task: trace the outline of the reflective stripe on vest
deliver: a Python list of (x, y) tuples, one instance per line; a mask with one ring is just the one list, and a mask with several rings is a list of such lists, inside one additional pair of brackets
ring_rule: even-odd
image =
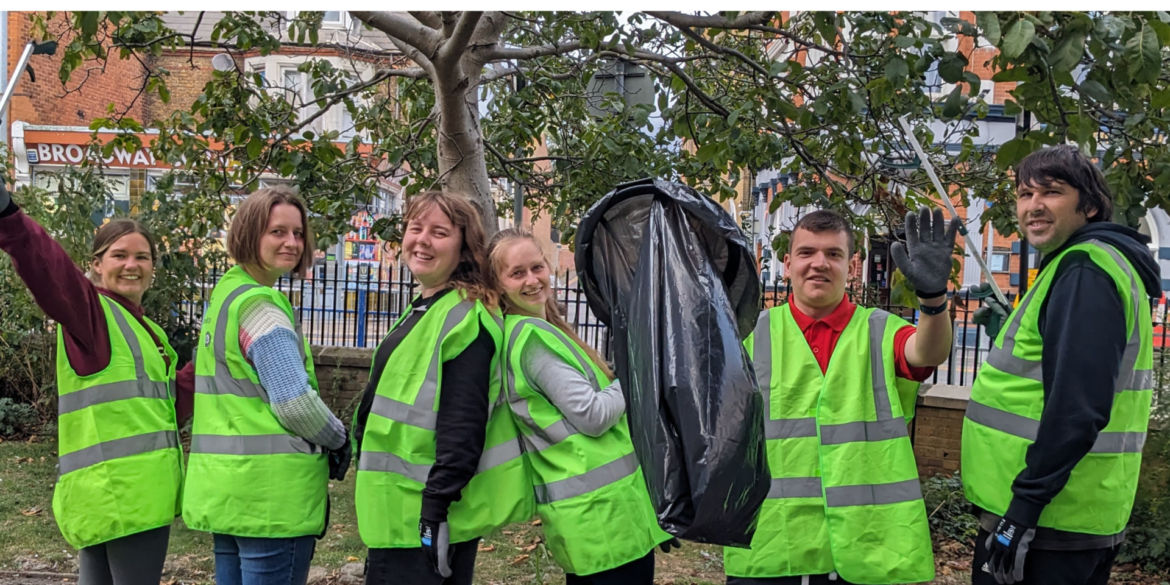
[[(889, 313), (877, 309), (868, 318), (870, 364), (873, 387), (872, 393), (878, 420), (854, 422), (820, 426), (820, 442), (823, 446), (856, 442), (881, 441), (908, 436), (905, 419), (893, 416), (886, 383), (885, 366), (882, 354), (882, 341)], [(774, 419), (770, 415), (772, 362), (770, 317), (766, 310), (760, 316), (754, 332), (753, 358), (761, 389), (765, 411), (765, 432), (768, 439), (812, 437), (817, 435), (816, 418)], [(922, 497), (920, 483), (915, 479), (895, 483), (837, 486), (822, 490), (828, 507), (887, 504), (916, 500)], [(768, 495), (768, 499), (821, 497), (822, 489), (820, 477), (774, 479)]]
[[(534, 486), (537, 504), (545, 504), (574, 497), (595, 491), (635, 473), (639, 465), (633, 452), (577, 476)], [(521, 440), (537, 451), (542, 451), (580, 433), (562, 418), (542, 429), (531, 416), (527, 401), (520, 397), (516, 388), (515, 373), (509, 366), (506, 389), (513, 413), (534, 433), (521, 435)], [(592, 387), (599, 392), (603, 387), (591, 366), (591, 362), (563, 332), (543, 319), (525, 319), (522, 324), (515, 327), (507, 343), (507, 355), (511, 355), (524, 327), (529, 326), (538, 328), (554, 336), (571, 352)]]
[[(110, 311), (133, 356), (135, 379), (98, 385), (59, 395), (58, 416), (99, 404), (133, 398), (170, 399), (169, 382), (158, 382), (150, 380), (146, 373), (142, 350), (137, 333), (131, 327), (120, 307), (110, 306)], [(58, 476), (106, 461), (178, 446), (178, 441), (174, 429), (155, 432), (116, 439), (99, 443), (59, 456)], [(103, 303), (115, 302), (99, 295)]]
[[(1026, 360), (1015, 355), (1016, 335), (1022, 323), (1025, 312), (1036, 296), (1028, 294), (1021, 302), (1004, 335), (1002, 347), (992, 347), (987, 362), (1002, 372), (1043, 383), (1041, 362)], [(975, 402), (969, 401), (966, 417), (975, 422), (1004, 433), (1032, 441), (1037, 437), (1040, 421)], [(1137, 370), (1136, 365), (1142, 342), (1136, 317), (1122, 356), (1114, 392), (1149, 390), (1153, 388), (1152, 369)], [(1099, 453), (1141, 453), (1146, 439), (1146, 432), (1100, 432), (1090, 452)], [(1114, 261), (1132, 282), (1139, 283), (1130, 266), (1113, 247), (1096, 240), (1088, 241), (1107, 252)], [(1136, 311), (1141, 305), (1140, 290), (1136, 287), (1130, 287), (1132, 305)]]
[[(195, 392), (205, 394), (231, 395), (247, 398), (261, 398), (268, 404), (268, 398), (262, 386), (245, 379), (241, 380), (232, 376), (226, 365), (228, 363), (226, 354), (227, 336), (227, 323), (231, 306), (238, 297), (246, 292), (259, 286), (255, 284), (246, 284), (236, 288), (229, 293), (221, 305), (219, 313), (216, 318), (215, 361), (215, 371), (213, 377), (201, 376), (196, 376), (195, 383)], [(219, 364), (224, 364), (225, 368), (220, 368)]]
[[(424, 381), (412, 405), (375, 393), (369, 412), (393, 421), (431, 431), (436, 431), (437, 412), (435, 408), (441, 365), (441, 352), (433, 351)], [(431, 464), (409, 463), (394, 453), (362, 450), (358, 464), (358, 470), (395, 473), (422, 483), (426, 482)], [(522, 456), (520, 447), (517, 441), (508, 441), (485, 449), (479, 461), (477, 473), (505, 464)], [(438, 338), (442, 340), (465, 319), (475, 305), (471, 302), (464, 301), (457, 304), (447, 313)]]

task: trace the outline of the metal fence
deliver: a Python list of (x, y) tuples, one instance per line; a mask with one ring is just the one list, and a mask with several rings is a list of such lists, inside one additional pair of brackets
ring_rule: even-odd
[[(400, 267), (387, 275), (375, 269), (357, 273), (327, 265), (321, 266), (307, 279), (280, 279), (275, 286), (289, 297), (303, 332), (312, 344), (369, 348), (375, 347), (406, 308), (416, 293), (416, 285), (405, 267)], [(973, 323), (971, 318), (980, 301), (969, 297), (965, 290), (951, 295), (949, 300), (954, 326), (953, 342), (949, 359), (938, 367), (928, 382), (966, 386), (971, 385), (990, 347), (990, 340), (981, 327)], [(574, 272), (568, 271), (553, 275), (553, 287), (566, 312), (567, 320), (575, 326), (581, 338), (604, 355), (610, 356), (611, 346), (608, 328), (592, 314)], [(850, 291), (850, 298), (859, 305), (877, 307), (901, 316), (911, 323), (917, 323), (917, 311), (891, 304), (886, 290), (867, 288)], [(1168, 353), (1161, 350), (1170, 343), (1170, 327), (1165, 310), (1161, 306), (1154, 316), (1155, 371), (1163, 371)], [(215, 270), (203, 281), (198, 298), (184, 304), (182, 309), (196, 319), (202, 316), (214, 284), (222, 274), (222, 270)], [(786, 301), (787, 291), (783, 286), (769, 286), (763, 292), (764, 307), (776, 306)], [(1162, 375), (1155, 378), (1160, 388)]]

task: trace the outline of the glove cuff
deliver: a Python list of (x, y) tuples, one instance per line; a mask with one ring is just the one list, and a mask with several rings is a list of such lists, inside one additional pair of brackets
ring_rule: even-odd
[(941, 290), (934, 292), (925, 292), (920, 289), (916, 289), (916, 294), (919, 298), (926, 299), (931, 299), (939, 297), (944, 295), (947, 293), (947, 289), (945, 288)]
[(420, 514), (420, 519), (436, 524), (447, 521), (449, 503), (424, 496), (422, 499), (422, 504)]
[(1038, 520), (1045, 506), (1032, 503), (1016, 497), (1012, 499), (1004, 516), (1008, 521), (1024, 528), (1033, 528), (1037, 526)]

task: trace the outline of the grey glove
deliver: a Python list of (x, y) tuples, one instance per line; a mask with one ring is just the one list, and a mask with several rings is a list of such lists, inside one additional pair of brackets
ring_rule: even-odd
[(952, 218), (950, 222), (944, 224), (942, 209), (936, 208), (931, 219), (931, 211), (926, 207), (921, 207), (916, 216), (914, 212), (906, 213), (905, 224), (906, 243), (895, 242), (891, 249), (892, 259), (921, 298), (934, 298), (946, 293), (948, 280), (951, 273), (955, 238), (960, 225), (958, 218)]
[(451, 565), (449, 542), (449, 530), (447, 521), (437, 521), (420, 519), (419, 527), (421, 546), (432, 569), (444, 579), (450, 577), (453, 573)]
[(992, 574), (996, 582), (1003, 585), (1011, 585), (1024, 581), (1024, 566), (1030, 543), (1035, 537), (1035, 528), (1018, 523), (1004, 517), (999, 523), (994, 533), (989, 535), (984, 544), (989, 551), (989, 558), (983, 570)]

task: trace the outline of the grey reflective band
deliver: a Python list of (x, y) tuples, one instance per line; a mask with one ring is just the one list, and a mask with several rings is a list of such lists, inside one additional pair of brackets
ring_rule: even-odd
[[(250, 290), (261, 286), (257, 284), (244, 284), (230, 291), (220, 306), (215, 322), (214, 353), (213, 376), (196, 375), (194, 392), (202, 394), (231, 395), (249, 398), (259, 398), (268, 403), (267, 393), (261, 385), (252, 383), (250, 379), (238, 379), (231, 375), (226, 353), (227, 337), (227, 323), (232, 305), (239, 296)], [(206, 347), (206, 341), (202, 344)]]
[(134, 360), (136, 378), (141, 378), (145, 377), (145, 368), (143, 358), (143, 354), (137, 334), (127, 321), (122, 309), (118, 306), (116, 302), (101, 295), (98, 296), (108, 305), (122, 335), (129, 347)]
[(317, 454), (322, 452), (321, 448), (302, 438), (287, 434), (247, 435), (223, 435), (197, 434), (192, 436), (191, 453), (205, 453), (227, 455), (262, 455), (299, 453), (300, 454)]
[(878, 309), (872, 312), (868, 319), (870, 363), (876, 419), (880, 421), (892, 419), (893, 416), (886, 383), (885, 368), (882, 343), (890, 314), (885, 311)]
[(480, 473), (506, 464), (521, 457), (522, 453), (520, 445), (518, 441), (510, 438), (499, 444), (484, 449), (477, 466), (476, 473)]
[(772, 419), (770, 411), (772, 368), (770, 317), (771, 310), (764, 310), (759, 315), (756, 326), (753, 332), (753, 356), (752, 362), (762, 398), (764, 409), (764, 419), (766, 427)]
[(812, 498), (818, 498), (822, 496), (822, 490), (821, 477), (796, 477), (794, 478), (773, 478), (767, 495), (767, 499)]
[(821, 426), (821, 444), (826, 445), (832, 445), (855, 442), (872, 441), (880, 441), (908, 436), (907, 422), (902, 418), (873, 421), (862, 421)]
[(548, 483), (534, 486), (535, 498), (538, 504), (544, 504), (564, 500), (591, 492), (611, 484), (632, 474), (637, 470), (638, 466), (634, 453), (630, 453), (625, 456), (576, 476)]
[(58, 414), (62, 415), (99, 404), (134, 398), (169, 399), (169, 389), (166, 382), (156, 382), (142, 378), (134, 380), (130, 380), (92, 386), (58, 396)]
[(363, 471), (384, 472), (397, 474), (425, 485), (432, 464), (409, 463), (394, 453), (367, 451), (363, 450), (360, 455), (358, 470)]
[(766, 439), (781, 439), (811, 437), (817, 437), (817, 431), (815, 418), (809, 416), (808, 418), (790, 419), (766, 419), (764, 423)]
[[(1136, 285), (1140, 283), (1127, 262), (1112, 246), (1099, 240), (1090, 240), (1086, 243), (1096, 246), (1106, 252), (1130, 280), (1130, 299), (1134, 314), (1133, 326), (1126, 344), (1119, 367), (1118, 377), (1115, 383), (1115, 392), (1149, 390), (1153, 388), (1153, 375), (1150, 369), (1136, 369), (1137, 359), (1141, 349), (1142, 341), (1139, 329), (1141, 296)], [(1017, 333), (1022, 323), (1024, 314), (1034, 298), (1035, 286), (1025, 294), (1018, 308), (1014, 311), (1005, 333), (1003, 345), (999, 347), (993, 344), (986, 363), (1007, 374), (1043, 383), (1043, 371), (1041, 362), (1023, 359), (1014, 354)]]
[(173, 449), (178, 447), (178, 440), (175, 430), (164, 430), (106, 441), (69, 453), (60, 455), (59, 460), (58, 472), (60, 476), (87, 467), (116, 459), (164, 449)]
[(920, 482), (918, 478), (892, 483), (829, 487), (825, 489), (825, 499), (827, 507), (868, 506), (889, 504), (920, 500), (922, 496)]
[[(1038, 434), (1040, 421), (992, 407), (973, 401), (969, 401), (965, 417), (971, 421), (1015, 437), (1034, 442)], [(1090, 451), (1094, 453), (1141, 453), (1146, 439), (1146, 432), (1111, 432), (1100, 432)]]
[(531, 416), (528, 401), (520, 396), (516, 389), (515, 372), (510, 366), (510, 358), (525, 326), (533, 326), (554, 335), (574, 355), (593, 389), (600, 392), (603, 388), (592, 369), (592, 362), (583, 354), (578, 349), (568, 336), (546, 320), (535, 318), (524, 318), (515, 325), (508, 340), (503, 361), (507, 370), (506, 391), (512, 412), (526, 427), (534, 432), (530, 434), (522, 434), (522, 440), (536, 451), (540, 451), (567, 439), (579, 432), (567, 421), (561, 418), (546, 427), (540, 427)]
[[(452, 330), (464, 320), (474, 307), (474, 302), (465, 300), (460, 302), (450, 309), (446, 315), (430, 360), (425, 378), (412, 405), (376, 394), (370, 412), (386, 419), (431, 431), (436, 429), (437, 407), (435, 403), (438, 392), (440, 370), (442, 361), (441, 346), (442, 342)], [(446, 294), (458, 294), (455, 290)]]

